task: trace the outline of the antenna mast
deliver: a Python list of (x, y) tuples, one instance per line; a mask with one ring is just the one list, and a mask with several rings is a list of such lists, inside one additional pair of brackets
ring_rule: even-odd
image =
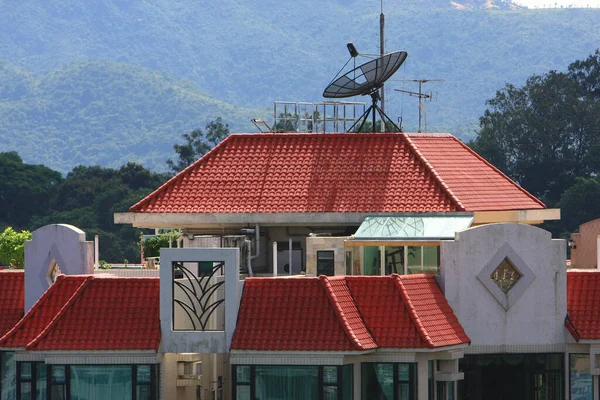
[[(419, 122), (418, 133), (421, 133), (422, 119), (422, 109), (425, 107), (424, 100), (428, 99), (431, 100), (434, 94), (430, 93), (422, 93), (422, 87), (424, 83), (433, 82), (444, 82), (444, 79), (414, 79), (412, 80), (400, 80), (403, 82), (415, 82), (419, 84), (419, 91), (415, 92), (399, 89), (394, 89), (395, 91), (408, 94), (411, 96), (417, 97), (419, 101), (418, 109), (419, 111)], [(426, 114), (425, 116), (425, 127), (427, 127)]]
[[(384, 50), (384, 37), (385, 17), (383, 11), (383, 0), (379, 3), (381, 4), (380, 21), (380, 56), (383, 57), (385, 53)], [(385, 111), (385, 91), (384, 86), (382, 86), (380, 92), (381, 104), (381, 108), (384, 113)], [(381, 125), (382, 132), (385, 132), (385, 128), (383, 126), (383, 120)]]

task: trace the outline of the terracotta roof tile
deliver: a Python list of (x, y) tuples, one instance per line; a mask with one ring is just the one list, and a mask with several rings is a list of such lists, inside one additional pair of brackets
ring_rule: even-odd
[(237, 134), (231, 135), (203, 157), (132, 207), (130, 212), (151, 213), (257, 213), (316, 212), (442, 212), (544, 208), (543, 204), (534, 198), (451, 135), (421, 134), (417, 136), (397, 133), (377, 134), (347, 134)]
[(340, 320), (338, 308), (337, 313), (324, 287), (319, 278), (247, 278), (245, 281), (236, 330), (233, 336), (231, 349), (244, 350), (276, 350), (335, 351), (355, 351), (365, 349), (361, 344), (361, 339), (365, 341), (366, 346), (370, 347), (369, 338), (365, 337), (364, 332), (357, 332), (352, 339), (347, 332), (357, 325), (353, 315), (349, 315), (347, 324)]
[(24, 271), (0, 271), (0, 337), (7, 332), (23, 317), (24, 311)]
[(28, 343), (34, 339), (41, 333), (84, 282), (88, 278), (84, 276), (71, 276), (59, 275), (56, 281), (42, 296), (22, 319), (5, 335), (0, 338), (0, 347), (25, 348)]
[(414, 145), (424, 161), (429, 165), (434, 175), (439, 177), (440, 181), (447, 186), (450, 196), (457, 199), (464, 208), (469, 211), (511, 210), (524, 209), (536, 209), (545, 208), (544, 204), (514, 182), (459, 140), (449, 135), (421, 134), (412, 134), (407, 137)]
[(235, 350), (295, 351), (362, 351), (378, 348), (434, 348), (470, 343), (468, 338), (438, 286), (433, 277), (425, 275), (402, 277), (393, 275), (385, 277), (363, 276), (305, 278), (248, 278), (245, 283), (238, 318), (238, 322), (231, 348)]
[(589, 339), (596, 340), (600, 339), (600, 272), (595, 272), (569, 271), (567, 274), (567, 309), (568, 317), (565, 322), (568, 329), (576, 340), (585, 339)]
[(159, 291), (159, 278), (120, 278), (91, 276), (86, 279), (65, 305), (39, 335), (25, 347), (29, 350), (157, 350), (160, 342)]

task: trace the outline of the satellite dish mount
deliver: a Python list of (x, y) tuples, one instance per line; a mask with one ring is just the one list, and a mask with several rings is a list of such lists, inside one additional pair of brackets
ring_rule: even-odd
[[(370, 115), (372, 115), (372, 128), (374, 132), (378, 113), (386, 131), (389, 126), (397, 132), (401, 132), (401, 129), (389, 118), (378, 104), (381, 98), (379, 91), (384, 84), (400, 67), (407, 57), (407, 53), (403, 51), (399, 51), (390, 53), (367, 62), (355, 68), (341, 76), (337, 75), (323, 92), (323, 96), (327, 98), (342, 98), (351, 97), (359, 95), (370, 95), (372, 103), (363, 114), (350, 128), (347, 132), (352, 132), (357, 125), (359, 126), (357, 132), (361, 132)], [(359, 55), (351, 42), (347, 46), (352, 59)], [(350, 60), (341, 68), (343, 70)]]

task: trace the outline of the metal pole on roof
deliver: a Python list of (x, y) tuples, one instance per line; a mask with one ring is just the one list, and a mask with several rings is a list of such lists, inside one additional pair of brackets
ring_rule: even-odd
[(289, 275), (292, 275), (292, 239), (290, 236), (289, 239), (288, 243), (289, 249)]

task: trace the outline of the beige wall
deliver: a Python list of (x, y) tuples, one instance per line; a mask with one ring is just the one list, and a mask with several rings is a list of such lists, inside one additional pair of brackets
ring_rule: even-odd
[(316, 276), (317, 272), (317, 268), (316, 264), (317, 258), (317, 251), (324, 250), (334, 250), (334, 255), (335, 275), (345, 275), (345, 254), (344, 241), (348, 239), (347, 237), (308, 237), (306, 240), (306, 276)]
[(600, 234), (600, 218), (586, 223), (579, 226), (579, 234), (576, 233), (571, 235), (571, 239), (575, 242), (576, 247), (571, 249), (571, 268), (598, 268), (598, 237)]

